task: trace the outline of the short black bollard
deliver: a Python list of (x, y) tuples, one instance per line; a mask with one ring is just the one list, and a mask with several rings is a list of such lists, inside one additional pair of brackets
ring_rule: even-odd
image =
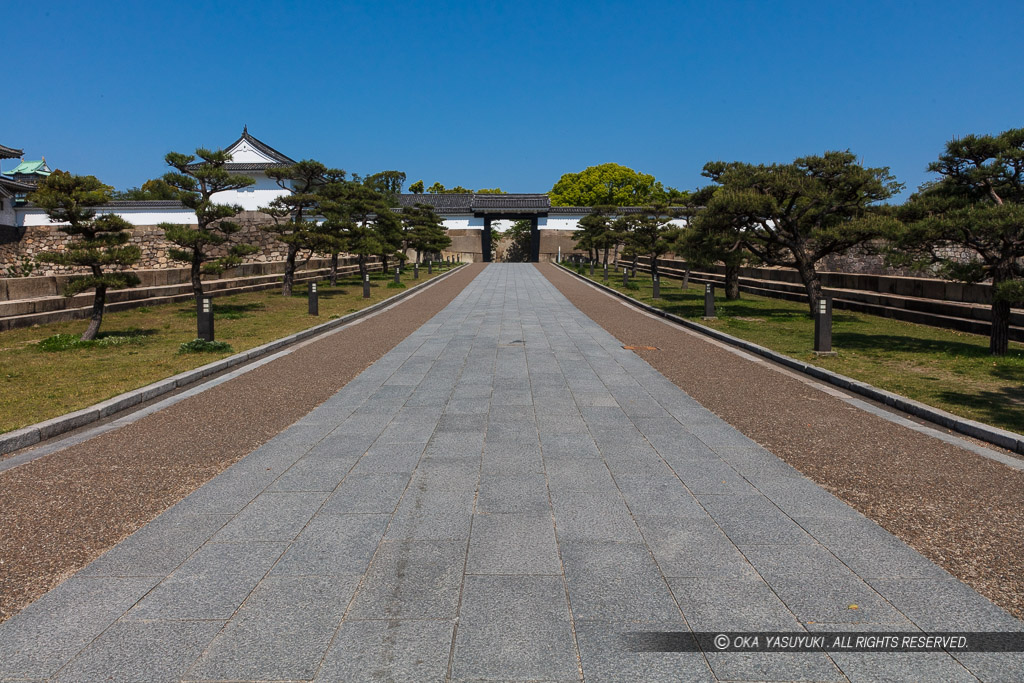
[(413, 280), (418, 279), (419, 274), (418, 273), (419, 265), (418, 263), (414, 263), (413, 270)]
[(432, 259), (427, 262), (428, 266), (428, 274), (432, 274), (432, 267), (433, 261)]
[(370, 298), (370, 280), (369, 275), (367, 272), (364, 276), (363, 285), (363, 298)]
[(607, 284), (609, 275), (608, 274), (608, 265), (604, 263), (603, 274), (603, 279), (605, 284)]
[(836, 355), (832, 348), (832, 298), (827, 296), (822, 296), (819, 300), (815, 317), (814, 342), (814, 352), (818, 355)]
[(705, 287), (705, 318), (715, 318), (716, 316), (714, 293), (714, 284), (708, 283)]
[(308, 298), (308, 311), (309, 315), (319, 316), (318, 305), (318, 286), (315, 281), (309, 283)]
[(629, 278), (628, 269), (624, 268), (623, 270), (623, 274), (622, 283), (624, 287), (628, 285), (629, 281)]
[(595, 263), (593, 259), (590, 262), (590, 277), (594, 276), (595, 267)]
[(214, 341), (214, 320), (212, 306), (212, 301), (210, 297), (204, 296), (197, 302), (197, 337), (205, 341), (210, 342)]
[(400, 284), (400, 267), (396, 266), (394, 270), (394, 283), (398, 284), (399, 282)]
[(652, 287), (653, 299), (660, 299), (660, 278), (656, 275), (653, 276)]

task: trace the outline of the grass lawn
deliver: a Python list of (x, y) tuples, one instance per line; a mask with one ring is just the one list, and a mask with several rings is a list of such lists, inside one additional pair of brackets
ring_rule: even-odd
[[(812, 353), (814, 323), (805, 304), (742, 293), (740, 301), (726, 301), (720, 287), (716, 291), (717, 320), (701, 321), (704, 311), (704, 286), (692, 286), (684, 292), (679, 281), (662, 279), (661, 300), (653, 301), (650, 277), (640, 272), (633, 281), (640, 286), (636, 291), (622, 288), (621, 273), (609, 275), (609, 285), (629, 296), (672, 313), (785, 354), (964, 417), (1024, 434), (1024, 344), (1011, 342), (1009, 355), (1000, 358), (989, 355), (987, 337), (837, 309), (833, 312), (833, 349), (839, 353), (837, 357), (817, 357)], [(594, 281), (601, 282), (601, 275), (595, 274)]]
[[(307, 313), (307, 285), (296, 285), (293, 296), (285, 299), (278, 289), (213, 297), (216, 339), (231, 344), (232, 352), (177, 354), (180, 345), (196, 337), (196, 312), (192, 301), (105, 313), (100, 336), (106, 338), (119, 337), (120, 344), (51, 352), (41, 350), (36, 343), (55, 334), (82, 334), (89, 321), (79, 320), (0, 332), (0, 433), (71, 412), (145, 385), (358, 310), (404, 291), (386, 286), (393, 281), (393, 274), (371, 274), (371, 297), (364, 300), (358, 276), (343, 279), (333, 288), (325, 280), (319, 284), (319, 318)], [(429, 276), (423, 266), (418, 281), (413, 281), (411, 268), (404, 271), (401, 280), (408, 287), (438, 276), (438, 268)]]

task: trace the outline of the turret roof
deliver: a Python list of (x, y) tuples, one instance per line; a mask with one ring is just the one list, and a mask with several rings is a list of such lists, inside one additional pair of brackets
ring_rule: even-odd
[(293, 165), (297, 162), (281, 152), (275, 149), (248, 133), (245, 125), (241, 137), (226, 148), (230, 153), (246, 144), (254, 150), (261, 156), (269, 160), (265, 162), (231, 162), (225, 165), (226, 170), (241, 171), (252, 171), (287, 165)]
[(0, 145), (0, 159), (20, 158), (23, 154), (23, 150), (13, 148)]
[(3, 175), (11, 176), (18, 175), (31, 175), (48, 176), (51, 172), (44, 159), (37, 161), (23, 161), (15, 168), (11, 170), (3, 171)]

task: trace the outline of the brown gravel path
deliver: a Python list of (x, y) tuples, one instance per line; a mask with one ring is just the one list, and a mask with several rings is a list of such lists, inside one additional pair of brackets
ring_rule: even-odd
[(0, 474), (0, 623), (251, 451), (315, 408), (447, 305), (483, 268), (482, 263), (466, 267), (389, 310), (305, 346), (284, 357), (116, 430)]
[(638, 354), (687, 393), (744, 433), (1018, 618), (1024, 618), (1024, 473), (863, 411), (763, 363), (750, 362), (694, 333), (650, 317), (583, 283), (548, 263), (538, 268), (573, 304), (626, 345), (658, 347), (655, 351), (637, 350)]

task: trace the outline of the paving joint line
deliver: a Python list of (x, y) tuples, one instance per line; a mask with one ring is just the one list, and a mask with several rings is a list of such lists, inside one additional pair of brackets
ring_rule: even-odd
[[(41, 446), (44, 452), (31, 452), (31, 457), (14, 456), (0, 462), (0, 472), (131, 422), (149, 413), (151, 408), (165, 407), (248, 372), (322, 338), (379, 313), (419, 293), (462, 269), (461, 265), (445, 273), (358, 311), (325, 322), (228, 357), (124, 393), (88, 407), (0, 435), (0, 456), (27, 448), (135, 407), (181, 388), (186, 390), (159, 403), (141, 408), (85, 433), (69, 437), (70, 443), (60, 445), (64, 441)], [(223, 372), (238, 365), (237, 370), (203, 382), (203, 378)]]
[[(559, 263), (558, 268), (598, 290), (617, 299), (622, 303), (639, 309), (653, 316), (730, 346), (741, 349), (828, 384), (866, 397), (890, 408), (1019, 454), (1024, 455), (1024, 435), (1012, 432), (954, 415), (945, 411), (834, 372), (801, 361), (758, 345), (672, 314), (628, 296), (576, 273)], [(1016, 469), (1024, 470), (1024, 461), (989, 450), (975, 447), (967, 449)], [(885, 415), (886, 411), (868, 411), (897, 423), (904, 424)], [(865, 410), (863, 404), (848, 402)]]

